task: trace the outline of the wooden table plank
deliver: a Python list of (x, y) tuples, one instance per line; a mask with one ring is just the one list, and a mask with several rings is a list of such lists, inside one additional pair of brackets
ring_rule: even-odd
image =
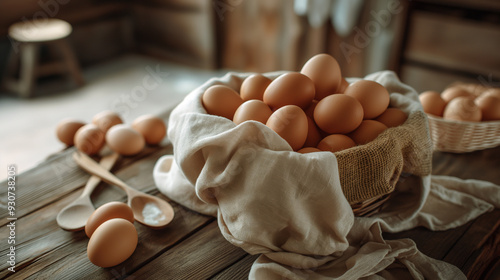
[[(17, 242), (25, 240), (30, 242), (41, 236), (51, 232), (65, 232), (58, 227), (55, 218), (60, 210), (80, 195), (81, 190), (76, 190), (67, 195), (54, 198), (54, 202), (47, 203), (45, 207), (36, 210), (36, 211), (21, 217), (18, 216), (16, 232), (17, 245), (22, 246), (25, 244)], [(158, 192), (154, 186), (152, 175), (150, 171), (158, 158), (164, 153), (171, 151), (171, 147), (165, 147), (162, 149), (156, 149), (156, 153), (149, 152), (150, 157), (139, 160), (134, 162), (129, 159), (122, 160), (129, 163), (129, 166), (122, 166), (122, 170), (115, 173), (125, 181), (131, 183), (134, 179), (132, 176), (145, 169), (149, 172), (143, 172), (138, 178), (144, 180), (143, 185), (133, 186), (144, 191), (146, 186), (152, 191)], [(108, 201), (114, 200), (125, 201), (124, 193), (116, 187), (107, 186), (96, 191), (93, 196), (94, 203), (97, 207)], [(78, 172), (86, 179), (91, 176), (76, 166), (76, 172)], [(8, 247), (7, 242), (0, 244), (2, 252)], [(34, 201), (28, 201), (35, 205), (40, 198), (32, 197)], [(9, 229), (5, 226), (0, 228), (0, 233)], [(63, 153), (64, 157), (71, 157), (71, 153)], [(59, 160), (66, 161), (66, 159), (59, 157)], [(45, 249), (52, 250), (52, 246)], [(0, 267), (5, 266), (3, 262)], [(18, 255), (18, 264), (20, 259)]]
[(446, 175), (453, 176), (464, 179), (475, 179), (489, 181), (500, 186), (500, 147), (494, 148), (462, 154), (439, 152), (434, 152), (433, 157), (433, 170), (432, 174), (439, 175)]
[[(1, 269), (0, 277), (14, 276), (23, 278), (49, 278), (53, 279), (67, 277), (80, 278), (85, 275), (98, 279), (107, 279), (114, 274), (125, 272), (130, 273), (195, 231), (213, 218), (193, 212), (172, 202), (176, 215), (172, 223), (166, 228), (162, 230), (153, 230), (136, 223), (140, 239), (139, 244), (133, 257), (112, 269), (103, 269), (95, 266), (88, 261), (86, 254), (86, 248), (88, 239), (83, 232), (68, 232), (59, 228), (55, 219), (61, 209), (80, 195), (81, 190), (76, 190), (45, 203), (46, 206), (40, 208), (19, 218), (16, 222), (16, 273), (12, 276), (7, 269), (8, 265), (6, 262), (0, 264)], [(160, 148), (155, 148), (148, 156), (138, 160), (124, 159), (118, 164), (121, 169), (115, 172), (117, 176), (135, 188), (148, 192), (166, 199), (167, 198), (160, 194), (154, 185), (152, 174), (153, 167), (159, 157), (172, 151), (172, 146)], [(119, 188), (104, 185), (96, 191), (93, 196), (95, 205), (99, 206), (106, 202), (113, 200), (125, 201), (125, 195)], [(8, 251), (8, 245), (6, 241), (0, 245), (1, 253), (5, 255)], [(71, 157), (71, 152), (66, 152), (57, 157), (59, 161), (67, 161), (62, 157)], [(75, 175), (81, 172), (81, 177), (85, 179), (90, 176), (76, 167)], [(8, 228), (5, 226), (0, 228), (0, 234), (5, 237), (8, 233)], [(124, 166), (123, 162), (128, 162), (129, 166)], [(70, 263), (72, 268), (67, 268)], [(63, 179), (62, 184), (67, 183)]]
[[(16, 217), (19, 218), (43, 206), (56, 200), (60, 197), (65, 195), (77, 188), (83, 186), (88, 177), (85, 173), (81, 172), (75, 165), (71, 166), (71, 163), (67, 161), (68, 155), (71, 151), (68, 150), (40, 165), (28, 171), (16, 176)], [(1, 207), (6, 209), (7, 201), (7, 181), (0, 182), (0, 203)], [(1, 211), (0, 216), (2, 225), (6, 223), (7, 211)]]
[[(385, 233), (383, 236), (389, 239), (406, 238), (410, 238), (416, 243), (419, 250), (423, 253), (431, 257), (443, 260), (457, 266), (466, 274), (472, 269), (476, 257), (482, 254), (484, 249), (482, 245), (486, 239), (495, 234), (499, 226), (500, 209), (495, 209), (494, 211), (482, 215), (475, 220), (457, 228), (445, 231), (436, 231), (434, 232), (424, 228), (418, 228), (394, 234)], [(500, 185), (500, 176), (496, 167), (500, 167), (500, 147), (496, 148), (462, 154), (439, 152), (434, 152), (433, 157), (433, 174), (454, 176), (464, 179), (476, 179), (489, 181)]]
[(216, 280), (233, 279), (247, 279), (250, 272), (251, 267), (256, 259), (260, 256), (258, 255), (251, 255), (247, 254), (246, 256), (217, 274), (210, 279)]
[[(80, 169), (73, 160), (71, 156), (75, 149), (69, 148), (49, 158), (46, 162), (16, 176), (16, 217), (19, 218), (59, 199), (78, 189), (82, 188), (90, 176)], [(116, 169), (130, 164), (142, 158), (145, 158), (158, 151), (158, 147), (147, 147), (139, 155), (132, 157), (127, 157), (120, 160)], [(7, 210), (7, 180), (0, 182), (0, 207)], [(7, 223), (8, 211), (1, 211), (0, 216), (0, 225), (4, 225)], [(171, 152), (171, 145), (164, 148), (163, 153)]]
[[(93, 266), (86, 258), (86, 247), (88, 239), (83, 231), (75, 232), (70, 232), (60, 229), (55, 220), (57, 214), (67, 203), (71, 196), (48, 206), (40, 211), (26, 216), (18, 221), (16, 230), (17, 234), (16, 238), (18, 243), (16, 247), (16, 277), (21, 276), (25, 277), (48, 269), (48, 265), (54, 266), (54, 263), (70, 258), (82, 259), (83, 267)], [(140, 242), (135, 254), (141, 255), (140, 259), (144, 257), (152, 257), (165, 248), (184, 238), (212, 218), (188, 210), (172, 202), (176, 215), (172, 223), (165, 230), (153, 230), (136, 223), (136, 227), (141, 240), (148, 240), (148, 242)], [(7, 263), (1, 263), (0, 279), (8, 275)], [(6, 242), (2, 244), (1, 254), (7, 254)], [(2, 227), (0, 232), (1, 236), (6, 236), (7, 227)], [(114, 193), (109, 192), (104, 195), (106, 201)], [(72, 257), (67, 256), (72, 254), (74, 249), (79, 253)], [(64, 274), (68, 274), (67, 266)], [(144, 246), (147, 250), (140, 251)], [(124, 197), (118, 200), (125, 201)], [(63, 266), (68, 264), (64, 261)], [(113, 198), (117, 197), (115, 192)], [(158, 194), (156, 196), (165, 197)]]
[(392, 240), (397, 239), (409, 238), (415, 242), (419, 251), (420, 251), (426, 255), (435, 259), (443, 259), (460, 238), (461, 238), (471, 225), (468, 224), (463, 226), (462, 226), (455, 229), (443, 231), (434, 231), (421, 227), (396, 233), (383, 233), (384, 238)]
[[(457, 266), (469, 277), (476, 279), (481, 279), (481, 275), (486, 275), (489, 269), (493, 269), (492, 268), (494, 258), (498, 262), (498, 254), (495, 258), (494, 252), (499, 250), (498, 246), (498, 241), (493, 241), (498, 239), (500, 224), (500, 209), (495, 209), (494, 211), (487, 213), (468, 223), (468, 227), (461, 238), (454, 244), (443, 260), (451, 263)], [(500, 147), (460, 154), (440, 152), (435, 152), (433, 158), (433, 174), (456, 176), (463, 179), (475, 179), (489, 181), (500, 186), (500, 175), (498, 172), (500, 165)], [(484, 246), (485, 243), (490, 246)], [(480, 264), (486, 262), (486, 264)]]
[(207, 279), (231, 265), (246, 255), (247, 253), (240, 248), (233, 245), (224, 239), (217, 225), (217, 221), (214, 221), (184, 241), (142, 267), (133, 274), (138, 279)]
[[(491, 212), (484, 214), (471, 222), (471, 225), (468, 230), (457, 242), (443, 259), (444, 261), (455, 264), (464, 271), (470, 271), (478, 258), (484, 250), (495, 249), (488, 246), (493, 246), (496, 244), (489, 244), (485, 245), (490, 237), (496, 238), (494, 236), (499, 234), (500, 220), (500, 209), (496, 209)], [(479, 242), (470, 242), (476, 240)]]
[[(24, 267), (32, 265), (38, 261), (48, 252), (55, 250), (63, 244), (70, 242), (77, 243), (85, 237), (83, 232), (74, 233), (65, 231), (59, 228), (55, 220), (57, 213), (69, 202), (78, 196), (75, 193), (63, 199), (58, 201), (43, 208), (36, 212), (27, 215), (22, 218), (17, 220), (16, 225), (16, 276), (20, 275), (21, 271)], [(7, 270), (8, 264), (3, 261), (0, 265), (0, 277), (3, 278), (9, 274)], [(6, 243), (1, 243), (1, 254), (6, 255), (8, 248)], [(7, 229), (5, 226), (0, 229), (0, 235), (5, 236), (7, 233)], [(38, 262), (44, 264), (44, 262)]]
[(467, 275), (468, 279), (472, 280), (495, 279), (500, 279), (500, 229), (498, 226), (496, 230), (481, 246), (485, 249), (480, 250), (480, 254), (474, 253), (475, 257), (477, 255), (476, 259), (469, 258), (468, 263), (473, 263)]
[[(66, 235), (65, 241), (53, 250), (49, 251), (37, 258), (27, 267), (15, 273), (15, 278), (28, 279), (80, 279), (83, 277), (89, 279), (108, 279), (116, 277), (116, 274), (123, 275), (130, 275), (137, 269), (154, 259), (159, 255), (187, 237), (213, 219), (184, 209), (176, 204), (173, 204), (176, 216), (172, 222), (167, 228), (160, 230), (154, 230), (136, 223), (135, 226), (138, 231), (139, 239), (138, 245), (132, 256), (124, 262), (112, 268), (101, 268), (94, 265), (88, 260), (86, 253), (86, 248), (88, 240), (83, 232), (73, 233), (67, 232), (61, 233)], [(44, 240), (37, 239), (43, 242)]]

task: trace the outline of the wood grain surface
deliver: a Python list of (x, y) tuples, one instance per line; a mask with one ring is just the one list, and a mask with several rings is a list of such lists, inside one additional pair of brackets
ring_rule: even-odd
[[(132, 257), (116, 267), (104, 269), (90, 263), (86, 254), (88, 239), (83, 232), (67, 232), (58, 227), (55, 219), (58, 212), (66, 205), (79, 196), (89, 175), (74, 164), (71, 158), (74, 149), (70, 148), (52, 156), (38, 166), (17, 176), (16, 187), (16, 273), (11, 273), (6, 269), (10, 266), (4, 261), (0, 263), (0, 279), (206, 279), (247, 279), (252, 264), (258, 256), (252, 256), (226, 241), (220, 233), (216, 219), (192, 211), (172, 202), (176, 215), (172, 223), (166, 229), (154, 230), (135, 223), (139, 236), (139, 244)], [(433, 232), (423, 228), (419, 228), (394, 234), (383, 234), (388, 239), (409, 238), (415, 241), (419, 250), (431, 257), (457, 265), (471, 279), (484, 279), (498, 259), (500, 210), (496, 209), (464, 225), (452, 230)], [(432, 173), (485, 180), (500, 184), (500, 178), (497, 172), (500, 165), (500, 147), (466, 154), (434, 153)], [(136, 157), (122, 157), (112, 171), (121, 179), (133, 187), (168, 200), (155, 187), (152, 175), (153, 166), (161, 155), (172, 154), (172, 145), (160, 147), (149, 147)], [(111, 200), (126, 201), (125, 194), (118, 188), (102, 183), (91, 196), (97, 207)], [(1, 211), (0, 236), (9, 236), (7, 211)], [(0, 204), (4, 210), (7, 204), (7, 181), (0, 182)], [(10, 246), (4, 238), (0, 244), (1, 255), (6, 256)]]
[(412, 16), (407, 47), (404, 54), (406, 60), (413, 61), (436, 66), (485, 76), (492, 75), (499, 78), (500, 74), (498, 66), (500, 62), (500, 56), (498, 52), (494, 51), (500, 42), (500, 29), (498, 23), (479, 22), (441, 13), (417, 11)]

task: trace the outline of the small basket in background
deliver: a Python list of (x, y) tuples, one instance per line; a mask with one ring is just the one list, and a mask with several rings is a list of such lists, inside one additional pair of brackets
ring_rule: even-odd
[(450, 120), (428, 114), (429, 126), (434, 150), (438, 151), (460, 153), (476, 151), (495, 147), (500, 145), (500, 121), (492, 121), (470, 122)]

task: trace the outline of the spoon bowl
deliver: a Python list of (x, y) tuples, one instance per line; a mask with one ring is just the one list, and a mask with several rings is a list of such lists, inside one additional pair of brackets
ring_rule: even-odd
[(172, 220), (174, 211), (172, 207), (169, 203), (164, 200), (159, 201), (156, 197), (145, 194), (140, 194), (133, 197), (129, 196), (129, 204), (133, 210), (134, 216), (138, 222), (147, 226), (154, 228), (162, 228)]
[(79, 197), (73, 204), (68, 207), (63, 208), (59, 213), (56, 219), (58, 224), (62, 229), (70, 231), (78, 231), (84, 229), (86, 223), (88, 219), (95, 210), (95, 209), (89, 197), (85, 196), (86, 197)]
[(76, 163), (86, 171), (100, 178), (106, 182), (118, 186), (126, 192), (128, 196), (128, 204), (133, 210), (135, 220), (144, 225), (156, 229), (160, 229), (165, 227), (174, 219), (174, 211), (171, 205), (166, 201), (162, 199), (134, 189), (129, 186), (89, 157), (81, 152), (76, 152), (72, 155)]
[[(90, 198), (91, 194), (101, 181), (99, 177), (95, 176), (91, 176), (87, 182), (81, 195), (71, 203), (62, 209), (58, 214), (56, 220), (58, 224), (62, 229), (70, 231), (76, 231), (84, 229), (86, 223), (91, 214), (96, 210)], [(109, 155), (103, 156), (99, 164), (103, 168), (107, 170), (111, 169), (119, 157), (115, 152)]]

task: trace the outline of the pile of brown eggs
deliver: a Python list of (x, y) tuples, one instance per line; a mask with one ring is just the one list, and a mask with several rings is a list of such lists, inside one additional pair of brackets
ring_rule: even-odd
[(226, 85), (215, 85), (208, 88), (202, 96), (202, 104), (208, 113), (231, 119), (236, 125), (251, 120), (261, 122), (270, 128), (287, 141), (294, 151), (305, 153), (323, 151), (335, 152), (370, 142), (386, 129), (403, 124), (408, 119), (404, 112), (396, 108), (389, 108), (390, 97), (386, 88), (377, 82), (366, 80), (360, 80), (349, 84), (342, 76), (340, 67), (335, 58), (327, 54), (318, 54), (307, 61), (303, 66), (300, 72), (292, 72), (286, 73), (272, 80), (260, 74), (254, 74), (246, 78), (242, 83), (239, 93)]
[[(110, 111), (104, 111), (95, 115), (89, 124), (73, 119), (66, 119), (60, 122), (55, 130), (59, 140), (69, 146), (75, 146), (79, 150), (90, 155), (98, 154), (105, 144), (117, 154), (128, 156), (137, 154), (147, 145), (156, 145), (160, 143), (166, 134), (166, 126), (163, 120), (153, 115), (143, 115), (134, 120), (131, 126), (125, 124), (117, 113)], [(109, 267), (114, 266), (128, 259), (133, 253), (138, 243), (138, 233), (134, 226), (134, 217), (132, 209), (126, 204), (121, 202), (109, 202), (96, 209), (86, 222), (85, 229), (86, 234), (89, 238), (87, 253), (89, 260), (94, 264), (101, 267)]]
[(59, 140), (69, 146), (75, 145), (77, 149), (89, 155), (97, 154), (103, 147), (106, 144), (114, 151), (122, 155), (129, 156), (137, 154), (144, 148), (145, 144), (152, 145), (156, 145), (160, 143), (166, 134), (166, 126), (164, 122), (161, 118), (151, 115), (143, 115), (134, 120), (131, 126), (124, 124), (121, 118), (117, 113), (110, 111), (103, 111), (94, 116), (91, 123), (87, 124), (81, 121), (73, 119), (66, 119), (61, 121), (57, 126), (56, 133)]
[(425, 112), (429, 114), (451, 120), (472, 122), (487, 121), (493, 121), (500, 120), (500, 89), (496, 88), (489, 88), (474, 84), (457, 84), (449, 87), (442, 92), (430, 91), (423, 92), (418, 96)]

